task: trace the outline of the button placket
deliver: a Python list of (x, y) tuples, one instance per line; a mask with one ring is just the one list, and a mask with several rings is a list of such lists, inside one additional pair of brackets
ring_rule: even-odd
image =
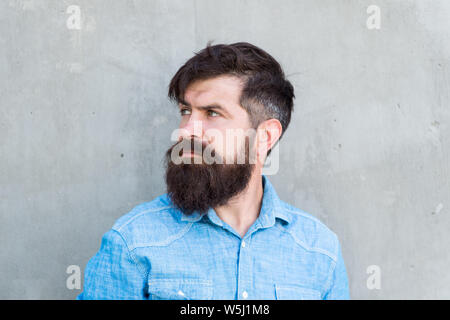
[(251, 290), (252, 279), (253, 275), (252, 274), (251, 252), (249, 250), (249, 236), (244, 237), (246, 240), (242, 239), (241, 241), (239, 253), (238, 278), (238, 287), (237, 289), (238, 299), (247, 299), (249, 296), (249, 290)]

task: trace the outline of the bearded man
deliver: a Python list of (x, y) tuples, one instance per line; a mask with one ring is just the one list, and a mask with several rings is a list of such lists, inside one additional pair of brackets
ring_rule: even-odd
[(232, 44), (208, 45), (185, 63), (172, 78), (169, 88), (169, 98), (177, 103), (180, 114), (180, 125), (173, 135), (175, 143), (165, 153), (167, 192), (152, 201), (141, 204), (119, 219), (103, 237), (100, 250), (88, 263), (85, 270), (84, 290), (76, 299), (253, 299), (350, 299), (346, 270), (337, 236), (315, 217), (281, 200), (263, 170), (265, 161), (288, 127), (293, 109), (294, 90), (277, 61), (265, 51), (249, 43), (240, 42)]

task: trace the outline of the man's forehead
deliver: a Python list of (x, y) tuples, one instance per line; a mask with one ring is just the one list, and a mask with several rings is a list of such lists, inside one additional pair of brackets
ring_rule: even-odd
[(211, 104), (219, 104), (225, 107), (233, 105), (239, 105), (239, 101), (242, 88), (242, 83), (237, 77), (227, 76), (222, 76), (211, 79), (198, 80), (189, 85), (186, 90), (184, 95), (184, 99), (181, 99), (180, 102), (189, 106), (205, 106)]

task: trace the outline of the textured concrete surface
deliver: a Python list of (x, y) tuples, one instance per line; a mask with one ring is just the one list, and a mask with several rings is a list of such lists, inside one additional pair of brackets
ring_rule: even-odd
[[(102, 234), (110, 228), (116, 219), (138, 204), (150, 200), (164, 192), (162, 157), (170, 142), (169, 135), (178, 123), (178, 113), (166, 98), (167, 84), (180, 65), (209, 40), (219, 43), (247, 41), (262, 47), (280, 60), (295, 87), (297, 99), (291, 124), (280, 144), (280, 171), (270, 178), (282, 199), (318, 217), (337, 233), (341, 240), (348, 271), (352, 297), (362, 299), (402, 299), (450, 298), (450, 236), (450, 163), (449, 159), (450, 113), (450, 1), (339, 1), (292, 0), (276, 1), (144, 0), (48, 1), (4, 0), (0, 5), (0, 299), (73, 299), (80, 291), (66, 288), (67, 266), (78, 265), (83, 270), (88, 259), (98, 250)], [(381, 29), (367, 29), (368, 5), (380, 7)], [(68, 28), (67, 7), (80, 6), (80, 30)], [(367, 267), (377, 265), (381, 273), (380, 289), (369, 289)]]

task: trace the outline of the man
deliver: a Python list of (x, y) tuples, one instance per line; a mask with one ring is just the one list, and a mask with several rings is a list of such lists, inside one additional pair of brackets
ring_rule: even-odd
[(349, 292), (346, 271), (337, 236), (313, 216), (282, 201), (262, 170), (267, 156), (288, 127), (293, 107), (294, 91), (277, 60), (261, 49), (247, 42), (228, 45), (208, 45), (183, 65), (174, 76), (169, 86), (169, 97), (178, 103), (181, 118), (180, 127), (174, 134), (176, 143), (165, 154), (167, 193), (150, 202), (141, 204), (119, 219), (103, 237), (100, 250), (88, 263), (85, 272), (84, 290), (77, 299), (349, 299)]

